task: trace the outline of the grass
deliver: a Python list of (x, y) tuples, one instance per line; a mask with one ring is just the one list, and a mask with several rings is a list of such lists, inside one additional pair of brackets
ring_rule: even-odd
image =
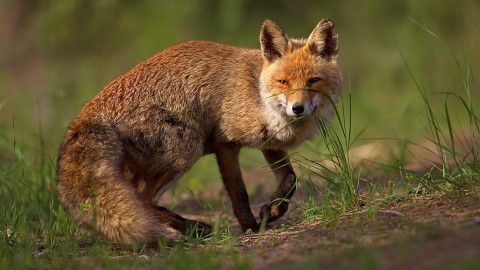
[[(400, 53), (405, 63), (407, 69), (424, 104), (427, 134), (427, 139), (435, 145), (437, 154), (440, 162), (432, 165), (432, 169), (421, 178), (425, 188), (434, 188), (442, 192), (453, 191), (463, 193), (478, 194), (479, 175), (480, 171), (479, 151), (480, 119), (476, 109), (478, 105), (475, 99), (476, 94), (475, 77), (470, 63), (466, 63), (464, 68), (456, 55), (450, 49), (443, 40), (430, 30), (413, 21), (447, 48), (457, 69), (463, 88), (463, 94), (459, 91), (439, 91), (434, 94), (444, 96), (443, 111), (435, 108), (425, 87), (421, 85), (401, 52)], [(456, 113), (452, 113), (452, 107), (457, 107)]]
[[(381, 181), (373, 181), (367, 173), (369, 169), (353, 165), (349, 154), (352, 147), (359, 143), (363, 129), (355, 133), (352, 127), (355, 113), (351, 90), (344, 96), (339, 105), (335, 107), (335, 121), (330, 123), (317, 118), (320, 131), (319, 139), (309, 144), (291, 157), (300, 173), (299, 184), (310, 192), (305, 201), (292, 201), (292, 215), (298, 223), (321, 220), (324, 227), (335, 228), (344, 213), (368, 209), (367, 219), (375, 219), (380, 208), (402, 200), (418, 197), (441, 196), (447, 195), (456, 198), (467, 196), (478, 198), (480, 183), (479, 145), (480, 121), (475, 73), (470, 63), (463, 64), (449, 49), (464, 89), (448, 91), (429, 91), (415, 74), (403, 52), (399, 50), (424, 109), (420, 116), (420, 121), (426, 129), (426, 139), (435, 146), (433, 150), (413, 141), (400, 138), (394, 138), (400, 147), (400, 153), (382, 166), (393, 171), (395, 176)], [(120, 249), (104, 242), (88, 231), (78, 228), (59, 205), (55, 193), (55, 160), (46, 146), (48, 137), (40, 124), (37, 128), (35, 143), (22, 141), (17, 137), (14, 118), (8, 132), (0, 132), (1, 153), (4, 158), (0, 166), (0, 269), (23, 268), (80, 268), (129, 269), (133, 268), (202, 269), (215, 269), (221, 267), (236, 269), (249, 269), (252, 265), (254, 253), (245, 254), (237, 251), (238, 235), (232, 231), (229, 223), (220, 217), (215, 219), (213, 238), (199, 239), (192, 235), (177, 243), (160, 243), (158, 249), (138, 248), (132, 252)], [(188, 191), (195, 195), (198, 190), (207, 189), (210, 184), (202, 183), (198, 177), (219, 178), (212, 159), (201, 160), (187, 177), (186, 184), (176, 189), (178, 193)], [(356, 242), (352, 249), (345, 253), (349, 259), (344, 266), (359, 265), (363, 270), (378, 267), (379, 253), (378, 249)], [(424, 148), (433, 154), (429, 169), (425, 171), (410, 171), (404, 168), (408, 153), (412, 147)], [(477, 261), (467, 256), (456, 265), (466, 270), (478, 266)], [(202, 201), (204, 210), (218, 210), (225, 214), (225, 204), (218, 204)], [(319, 265), (314, 258), (299, 266), (312, 269)], [(407, 253), (412, 249), (413, 237), (405, 240)], [(431, 35), (444, 44), (432, 31), (422, 27)], [(35, 150), (27, 149), (32, 143), (38, 146)], [(247, 153), (254, 161), (259, 158)], [(207, 167), (209, 173), (203, 173)], [(286, 230), (285, 226), (278, 231)]]

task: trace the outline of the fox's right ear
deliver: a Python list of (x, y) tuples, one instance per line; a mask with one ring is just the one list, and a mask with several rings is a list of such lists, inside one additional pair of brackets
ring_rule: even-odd
[(287, 37), (284, 33), (282, 29), (274, 22), (267, 19), (263, 23), (260, 34), (260, 38), (261, 48), (263, 56), (267, 61), (272, 62), (278, 58), (282, 57), (286, 51), (288, 47), (288, 42)]

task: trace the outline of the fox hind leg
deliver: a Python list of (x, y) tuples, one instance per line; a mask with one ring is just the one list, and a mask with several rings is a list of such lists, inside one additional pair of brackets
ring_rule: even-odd
[(183, 235), (201, 237), (210, 235), (212, 232), (212, 227), (204, 222), (193, 220), (186, 219), (179, 215), (161, 206), (155, 206), (156, 213), (155, 214), (158, 220), (181, 232)]
[[(158, 205), (159, 200), (166, 190), (167, 190), (179, 180), (203, 154), (203, 149), (198, 145), (203, 145), (200, 137), (193, 132), (183, 132), (184, 141), (180, 144), (178, 143), (163, 154), (156, 155), (157, 162), (153, 162), (160, 165), (156, 171), (157, 166), (151, 166), (153, 171), (152, 176), (141, 175), (141, 172), (136, 172), (137, 178), (141, 178), (143, 181), (135, 181), (139, 192), (139, 197), (149, 205), (153, 211), (155, 217), (160, 223), (165, 224), (187, 236), (194, 236), (201, 237), (210, 235), (212, 231), (212, 227), (204, 222), (187, 219), (173, 212), (162, 206)], [(190, 151), (188, 154), (184, 153), (186, 148)], [(176, 134), (170, 134), (171, 139)], [(177, 141), (182, 141), (179, 137)]]
[(189, 235), (201, 237), (206, 236), (211, 234), (212, 230), (211, 226), (200, 221), (189, 220), (173, 212), (162, 206), (158, 205), (158, 202), (164, 192), (180, 178), (180, 174), (174, 174), (177, 176), (171, 176), (171, 173), (167, 173), (151, 182), (153, 187), (147, 186), (139, 195), (142, 200), (147, 204), (149, 204), (153, 214), (160, 223), (165, 224), (185, 235)]

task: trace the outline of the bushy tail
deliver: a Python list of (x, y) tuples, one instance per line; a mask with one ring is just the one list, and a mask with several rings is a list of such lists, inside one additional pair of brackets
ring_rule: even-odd
[(72, 217), (80, 224), (93, 228), (107, 240), (113, 243), (128, 246), (135, 244), (153, 243), (160, 239), (171, 238), (172, 229), (155, 218), (154, 208), (139, 199), (132, 184), (125, 179), (123, 173), (123, 159), (124, 155), (120, 140), (114, 130), (104, 126), (90, 127), (83, 125), (78, 130), (72, 125), (60, 149), (57, 165), (58, 173), (57, 184), (59, 200)]

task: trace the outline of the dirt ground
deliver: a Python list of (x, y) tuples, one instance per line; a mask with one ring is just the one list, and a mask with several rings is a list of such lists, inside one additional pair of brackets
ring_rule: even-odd
[(367, 218), (365, 213), (346, 215), (341, 218), (339, 224), (333, 229), (322, 226), (321, 221), (302, 222), (285, 231), (278, 233), (267, 232), (267, 235), (241, 236), (241, 251), (247, 253), (254, 248), (256, 255), (254, 264), (256, 269), (270, 268), (281, 269), (288, 269), (292, 266), (302, 262), (328, 269), (337, 267), (350, 268), (357, 268), (359, 263), (367, 268), (373, 267), (383, 269), (440, 269), (458, 266), (464, 263), (470, 263), (480, 267), (480, 201), (459, 201), (453, 202), (445, 198), (421, 199), (397, 204), (387, 209), (381, 209), (377, 216), (372, 219)]
[[(275, 222), (272, 226), (284, 226), (281, 230), (270, 229), (262, 234), (252, 234), (242, 235), (234, 217), (229, 209), (221, 218), (231, 220), (231, 229), (240, 235), (235, 245), (237, 252), (253, 258), (253, 269), (290, 269), (303, 266), (313, 269), (463, 269), (480, 269), (480, 241), (480, 200), (472, 198), (428, 198), (423, 195), (403, 201), (396, 202), (375, 212), (374, 216), (364, 211), (342, 215), (335, 226), (324, 224), (322, 220), (305, 221), (295, 224), (288, 215)], [(204, 220), (213, 219), (213, 216), (197, 215), (203, 211), (199, 205), (197, 209), (190, 208), (186, 217)], [(257, 213), (262, 204), (252, 204), (253, 213)], [(179, 206), (187, 203), (190, 207), (192, 202), (180, 202)], [(229, 200), (221, 194), (222, 200)]]
[[(237, 252), (253, 259), (253, 269), (391, 269), (480, 269), (480, 194), (467, 196), (457, 195), (450, 197), (435, 197), (419, 194), (387, 204), (381, 204), (381, 208), (369, 213), (365, 210), (343, 214), (334, 226), (320, 219), (315, 219), (310, 221), (294, 222), (294, 213), (288, 213), (279, 220), (274, 222), (265, 233), (242, 235), (230, 207), (228, 197), (220, 187), (201, 194), (193, 201), (190, 195), (180, 199), (174, 210), (189, 218), (207, 221), (216, 219), (228, 220), (232, 231), (240, 235), (235, 245)], [(269, 196), (275, 188), (275, 181), (264, 181), (250, 197), (253, 213), (257, 214), (262, 205), (268, 201)], [(225, 211), (221, 214), (213, 212), (205, 213), (205, 207), (200, 204), (198, 199), (207, 201), (214, 198), (226, 203)], [(243, 176), (247, 186), (255, 185), (258, 176), (268, 174), (268, 168), (266, 171), (247, 173)], [(307, 200), (307, 193), (300, 187), (292, 199), (298, 202)], [(409, 165), (413, 171), (425, 171), (427, 165), (419, 163)], [(432, 160), (431, 152), (423, 159)], [(275, 226), (283, 228), (275, 231)], [(188, 209), (181, 207), (188, 204)]]

